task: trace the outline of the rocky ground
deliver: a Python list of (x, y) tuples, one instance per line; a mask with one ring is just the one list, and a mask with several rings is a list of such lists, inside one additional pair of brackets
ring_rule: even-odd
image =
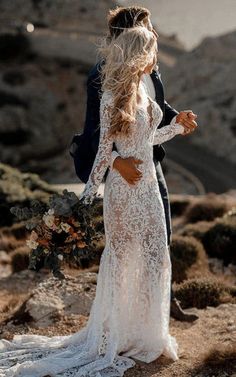
[[(236, 233), (235, 211), (236, 207), (236, 192), (232, 190), (221, 195), (211, 194), (195, 196), (174, 194), (170, 196), (171, 203), (173, 234), (171, 245), (171, 254), (173, 270), (173, 286), (177, 299), (181, 301), (182, 306), (187, 311), (196, 313), (200, 318), (193, 323), (181, 322), (171, 318), (170, 323), (170, 332), (178, 339), (179, 349), (179, 360), (175, 363), (163, 356), (151, 363), (147, 364), (138, 361), (135, 367), (127, 371), (126, 375), (132, 377), (160, 376), (165, 377), (235, 377), (236, 369), (236, 326), (235, 322), (236, 302), (235, 290), (236, 284), (236, 257), (235, 253)], [(83, 268), (76, 268), (64, 264), (63, 269), (66, 279), (61, 281), (54, 278), (48, 270), (42, 269), (38, 272), (28, 270), (29, 250), (25, 243), (28, 234), (24, 222), (17, 222), (8, 209), (19, 203), (23, 206), (36, 198), (44, 201), (56, 190), (33, 174), (23, 174), (2, 164), (0, 180), (1, 209), (6, 215), (1, 216), (0, 239), (0, 338), (12, 339), (15, 334), (33, 333), (51, 336), (56, 335), (70, 334), (77, 331), (86, 325), (96, 289), (97, 275), (99, 271), (99, 264), (89, 263)], [(98, 249), (98, 261), (104, 246), (104, 239)]]
[[(11, 339), (14, 334), (30, 333), (35, 334), (43, 334), (48, 336), (69, 334), (77, 331), (86, 324), (91, 303), (95, 293), (97, 273), (91, 271), (81, 272), (69, 270), (67, 280), (62, 283), (51, 277), (45, 272), (37, 274), (27, 271), (13, 274), (10, 278), (0, 279), (1, 308), (0, 321), (6, 324), (2, 326), (1, 337)], [(175, 363), (163, 356), (148, 364), (138, 361), (135, 367), (126, 372), (125, 376), (136, 377), (158, 376), (167, 377), (210, 377), (214, 376), (221, 377), (235, 376), (236, 370), (236, 329), (235, 316), (236, 304), (224, 303), (216, 307), (208, 306), (203, 309), (190, 308), (186, 310), (198, 314), (199, 319), (193, 323), (180, 322), (171, 318), (170, 323), (170, 332), (178, 339), (179, 349), (179, 360)]]

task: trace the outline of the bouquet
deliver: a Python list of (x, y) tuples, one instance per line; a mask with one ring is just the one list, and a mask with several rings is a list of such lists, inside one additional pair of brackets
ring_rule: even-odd
[(61, 271), (61, 265), (63, 260), (68, 262), (72, 260), (79, 264), (83, 258), (93, 258), (93, 254), (96, 253), (96, 243), (103, 235), (102, 231), (96, 227), (94, 220), (95, 205), (85, 204), (78, 198), (74, 192), (68, 192), (66, 188), (62, 194), (53, 194), (49, 199), (48, 203), (43, 203), (37, 200), (33, 200), (28, 207), (18, 207), (20, 206), (11, 207), (10, 211), (20, 220), (26, 220), (26, 228), (30, 231), (30, 235), (26, 242), (30, 249), (29, 260), (29, 269), (39, 271), (41, 267), (46, 267), (50, 269), (55, 277), (61, 279), (66, 278)]

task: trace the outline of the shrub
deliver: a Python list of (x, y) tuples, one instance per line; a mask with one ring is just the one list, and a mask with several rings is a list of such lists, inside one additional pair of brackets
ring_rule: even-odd
[(25, 227), (26, 224), (23, 220), (22, 222), (16, 223), (8, 227), (8, 226), (1, 227), (0, 232), (0, 236), (3, 235), (7, 237), (11, 237), (12, 236), (17, 240), (25, 240), (29, 233), (29, 232)]
[(176, 298), (180, 300), (183, 308), (195, 307), (201, 309), (207, 306), (217, 306), (221, 303), (224, 302), (224, 298), (226, 294), (230, 295), (229, 292), (229, 288), (215, 279), (203, 278), (201, 279), (191, 279), (187, 280), (180, 284), (175, 287), (175, 294)]
[(204, 358), (203, 363), (208, 366), (225, 367), (227, 367), (228, 362), (232, 362), (232, 363), (236, 361), (236, 348), (231, 347), (223, 345), (219, 345), (218, 348), (214, 348), (210, 349), (208, 353), (206, 354)]
[(236, 206), (233, 206), (228, 212), (223, 215), (222, 219), (225, 219), (236, 220)]
[(186, 237), (174, 235), (170, 247), (172, 267), (172, 280), (176, 282), (180, 282), (187, 278), (187, 271), (189, 267), (193, 265), (196, 261), (202, 250), (202, 244), (193, 237)]
[(173, 195), (170, 195), (170, 201), (171, 213), (173, 217), (176, 216), (181, 216), (184, 212), (190, 203), (190, 201), (189, 199), (185, 197), (181, 197)]
[(219, 258), (223, 260), (225, 265), (227, 265), (230, 263), (236, 264), (236, 221), (233, 217), (232, 219), (228, 218), (224, 218), (220, 220), (204, 234), (202, 241), (205, 249), (207, 253), (210, 257), (214, 257)]
[(192, 224), (188, 224), (181, 230), (179, 234), (183, 236), (191, 237), (195, 237), (197, 239), (202, 242), (202, 240), (206, 232), (215, 224), (214, 221), (208, 222), (210, 221), (199, 221), (199, 222)]
[(231, 344), (217, 344), (213, 346), (208, 350), (206, 352), (200, 364), (196, 365), (193, 370), (191, 367), (191, 376), (197, 376), (195, 377), (206, 376), (222, 377), (225, 376), (235, 376), (236, 369), (235, 364), (236, 366), (236, 351), (235, 344), (233, 343)]
[(18, 272), (27, 269), (29, 264), (29, 248), (25, 246), (23, 246), (18, 248), (11, 254), (12, 256), (12, 271), (14, 272)]
[(228, 209), (226, 202), (221, 199), (215, 194), (209, 194), (204, 198), (190, 205), (186, 210), (184, 214), (186, 219), (186, 222), (195, 223), (199, 221), (211, 221), (218, 217), (220, 217), (224, 215)]
[(10, 253), (14, 251), (16, 248), (21, 246), (25, 244), (25, 241), (21, 240), (16, 240), (16, 238), (15, 237), (11, 235), (7, 236), (6, 235), (1, 233), (1, 228), (0, 230), (0, 250), (3, 250)]

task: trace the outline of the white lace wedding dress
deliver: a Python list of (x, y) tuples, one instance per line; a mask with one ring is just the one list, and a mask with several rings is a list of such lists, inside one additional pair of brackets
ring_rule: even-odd
[(178, 359), (178, 345), (176, 339), (169, 334), (169, 325), (171, 266), (167, 240), (164, 210), (153, 161), (153, 144), (162, 143), (183, 132), (184, 128), (179, 124), (172, 124), (157, 129), (163, 115), (159, 105), (149, 97), (149, 111), (138, 107), (131, 137), (118, 136), (114, 139), (108, 136), (110, 121), (110, 111), (113, 99), (110, 91), (105, 91), (102, 96), (100, 110), (100, 140), (98, 152), (89, 179), (81, 196), (86, 203), (92, 203), (105, 172), (108, 168), (114, 142), (121, 157), (133, 156), (144, 161), (140, 166), (143, 175), (139, 182), (130, 186), (115, 169), (110, 169), (105, 183), (104, 200), (104, 218), (106, 245), (101, 258), (97, 283), (96, 294), (86, 326), (74, 334), (65, 336), (15, 335), (12, 341), (1, 339), (0, 344), (0, 377), (41, 377), (45, 376), (82, 377), (122, 377), (125, 371), (135, 365), (135, 359), (149, 363), (163, 354), (174, 360)]

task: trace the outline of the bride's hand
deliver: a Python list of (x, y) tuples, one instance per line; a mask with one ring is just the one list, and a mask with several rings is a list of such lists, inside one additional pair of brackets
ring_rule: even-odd
[(143, 162), (142, 160), (132, 157), (125, 158), (121, 158), (119, 155), (114, 161), (113, 166), (128, 183), (132, 185), (136, 184), (141, 178), (142, 177), (142, 173), (138, 168), (136, 165), (142, 164)]
[(189, 134), (193, 132), (197, 127), (198, 126), (196, 121), (195, 120), (197, 117), (198, 116), (191, 111), (193, 110), (183, 110), (185, 111), (181, 111), (176, 117), (176, 123), (179, 123), (184, 126), (185, 130), (182, 134), (183, 135)]

